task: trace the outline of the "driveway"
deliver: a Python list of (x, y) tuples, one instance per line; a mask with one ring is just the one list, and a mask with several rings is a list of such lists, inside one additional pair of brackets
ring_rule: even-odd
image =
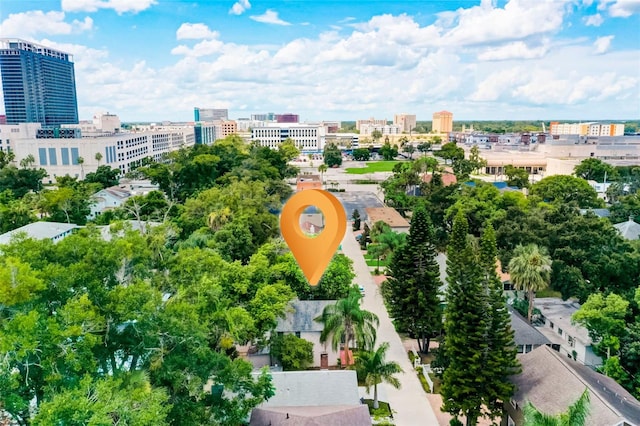
[(378, 386), (383, 387), (389, 403), (394, 413), (394, 421), (397, 426), (439, 426), (438, 421), (412, 366), (400, 338), (396, 332), (385, 308), (382, 297), (373, 279), (349, 224), (344, 238), (342, 242), (342, 250), (345, 255), (352, 259), (357, 283), (365, 288), (365, 296), (363, 302), (363, 308), (378, 315), (380, 323), (377, 333), (377, 343), (388, 341), (390, 346), (387, 355), (389, 361), (396, 361), (405, 372), (397, 375), (402, 387), (398, 390), (384, 383)]

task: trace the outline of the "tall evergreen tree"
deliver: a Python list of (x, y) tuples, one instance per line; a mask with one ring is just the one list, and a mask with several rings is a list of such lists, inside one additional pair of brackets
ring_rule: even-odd
[(430, 339), (440, 332), (442, 328), (442, 316), (438, 294), (440, 284), (439, 267), (435, 259), (437, 254), (434, 244), (434, 231), (428, 214), (423, 207), (417, 207), (413, 214), (409, 234), (406, 243), (393, 253), (391, 261), (387, 269), (390, 277), (385, 285), (385, 295), (390, 313), (398, 330), (405, 331), (417, 338), (420, 352), (428, 353)]
[(492, 225), (488, 225), (483, 232), (480, 245), (479, 261), (482, 272), (483, 283), (487, 300), (487, 314), (488, 318), (487, 337), (487, 345), (484, 363), (486, 397), (485, 406), (491, 418), (501, 418), (503, 411), (503, 403), (510, 400), (515, 389), (509, 378), (520, 371), (520, 367), (516, 357), (517, 351), (514, 341), (514, 333), (510, 326), (511, 318), (505, 301), (503, 297), (503, 288), (496, 269), (497, 250), (495, 232)]
[(441, 409), (456, 417), (465, 416), (467, 426), (476, 425), (478, 417), (482, 414), (482, 405), (486, 400), (487, 389), (484, 360), (489, 348), (487, 337), (488, 319), (486, 313), (486, 297), (482, 284), (482, 272), (468, 238), (468, 221), (462, 212), (458, 212), (454, 220), (448, 251), (447, 270), (448, 276), (447, 305), (445, 311), (445, 351), (450, 363), (444, 372), (441, 392), (444, 403)]

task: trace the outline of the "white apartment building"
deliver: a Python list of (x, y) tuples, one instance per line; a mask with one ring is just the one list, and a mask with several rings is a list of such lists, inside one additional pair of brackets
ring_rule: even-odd
[[(49, 174), (47, 180), (53, 183), (56, 176), (68, 175), (82, 178), (87, 173), (95, 171), (99, 165), (108, 165), (125, 173), (129, 172), (145, 158), (160, 160), (164, 154), (185, 147), (194, 145), (194, 126), (172, 126), (168, 129), (158, 125), (151, 131), (103, 133), (99, 136), (80, 137), (80, 131), (76, 132), (75, 137), (59, 138), (61, 137), (38, 138), (39, 122), (15, 125), (0, 125), (0, 149), (15, 152), (16, 164), (31, 154), (35, 160), (35, 166), (44, 168)], [(98, 153), (103, 157), (99, 160), (95, 159)], [(84, 159), (83, 164), (79, 164), (78, 158)]]
[(387, 119), (376, 119), (372, 117), (371, 118), (362, 120), (357, 120), (356, 123), (356, 129), (361, 131), (361, 126), (366, 125), (374, 125), (383, 126), (387, 125), (388, 121)]
[(323, 125), (288, 123), (270, 123), (268, 126), (253, 127), (251, 131), (251, 140), (254, 142), (259, 142), (261, 146), (266, 146), (274, 149), (278, 148), (279, 144), (289, 138), (293, 140), (297, 148), (304, 153), (321, 153), (324, 148), (326, 136), (326, 129)]
[(393, 124), (391, 125), (387, 124), (383, 125), (373, 124), (361, 124), (360, 129), (360, 135), (366, 135), (370, 136), (376, 129), (383, 135), (397, 135), (402, 133), (402, 128), (398, 125)]
[(568, 123), (550, 122), (550, 133), (553, 135), (570, 135), (593, 136), (624, 136), (624, 124), (618, 123), (604, 123), (596, 122), (574, 123)]

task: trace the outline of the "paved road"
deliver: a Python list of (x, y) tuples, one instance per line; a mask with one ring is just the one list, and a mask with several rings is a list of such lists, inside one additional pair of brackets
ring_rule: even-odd
[(394, 418), (396, 426), (438, 426), (438, 421), (428, 401), (415, 372), (409, 360), (400, 338), (395, 331), (387, 312), (377, 286), (374, 282), (350, 227), (349, 225), (342, 243), (342, 252), (353, 260), (357, 283), (365, 287), (365, 296), (363, 302), (363, 308), (374, 313), (379, 317), (380, 323), (377, 333), (377, 342), (389, 342), (390, 347), (387, 353), (389, 359), (397, 362), (405, 372), (397, 375), (402, 387), (398, 390), (386, 384), (380, 385), (384, 387), (384, 391), (394, 413)]

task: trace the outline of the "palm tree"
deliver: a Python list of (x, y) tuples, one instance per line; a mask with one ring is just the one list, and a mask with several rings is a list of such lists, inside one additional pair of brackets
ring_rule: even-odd
[(328, 170), (328, 166), (327, 165), (323, 163), (318, 168), (318, 170), (321, 174), (321, 181), (323, 185), (324, 183), (324, 173)]
[(385, 382), (398, 389), (400, 388), (400, 381), (393, 375), (403, 372), (399, 364), (393, 361), (389, 362), (385, 361), (386, 353), (389, 347), (389, 343), (385, 342), (373, 351), (359, 351), (356, 356), (356, 370), (359, 377), (363, 378), (368, 393), (370, 388), (374, 386), (374, 396), (373, 409), (379, 409), (377, 386), (380, 383)]
[(100, 154), (99, 152), (95, 154), (95, 158), (97, 162), (99, 168), (100, 164), (100, 160), (101, 161), (103, 157), (101, 153)]
[(77, 158), (77, 164), (79, 164), (81, 169), (81, 180), (84, 180), (84, 170), (83, 166), (84, 162), (84, 158), (80, 156), (78, 157)]
[(334, 304), (326, 306), (321, 315), (314, 320), (324, 323), (324, 328), (320, 337), (320, 342), (324, 344), (330, 338), (333, 350), (338, 350), (340, 344), (344, 341), (345, 361), (346, 367), (352, 363), (349, 357), (349, 348), (358, 345), (359, 348), (366, 350), (372, 348), (376, 337), (376, 329), (379, 323), (378, 317), (373, 313), (361, 309), (360, 303), (361, 295), (357, 289), (352, 289), (347, 297), (339, 300)]
[(516, 289), (527, 291), (529, 303), (528, 316), (529, 323), (531, 323), (533, 311), (535, 292), (544, 289), (549, 285), (551, 268), (552, 261), (544, 247), (539, 247), (535, 244), (530, 244), (525, 246), (519, 244), (514, 250), (514, 255), (509, 264), (509, 272), (511, 277), (511, 281)]
[(589, 394), (587, 388), (575, 403), (569, 407), (567, 411), (556, 416), (548, 415), (538, 411), (529, 401), (524, 408), (525, 426), (585, 426), (589, 412)]

